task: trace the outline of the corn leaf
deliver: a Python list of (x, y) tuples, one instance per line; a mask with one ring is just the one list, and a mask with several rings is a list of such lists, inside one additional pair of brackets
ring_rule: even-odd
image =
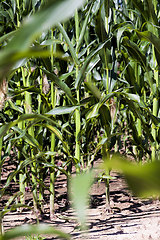
[(98, 47), (96, 47), (96, 49), (91, 52), (86, 58), (81, 69), (80, 70), (77, 78), (75, 82), (75, 88), (77, 89), (79, 88), (81, 83), (84, 79), (83, 79), (85, 76), (86, 70), (89, 64), (93, 57), (94, 57), (104, 48), (106, 44), (110, 39), (106, 41), (105, 42), (98, 45)]
[(78, 65), (79, 63), (78, 59), (76, 55), (76, 52), (69, 38), (67, 33), (63, 27), (59, 22), (57, 25), (57, 26), (60, 31), (62, 34), (68, 46), (72, 57), (75, 63)]
[(84, 21), (83, 25), (79, 38), (78, 43), (76, 48), (77, 52), (78, 52), (80, 48), (84, 37), (88, 22), (90, 15), (93, 5), (92, 3), (91, 5), (88, 12), (87, 11), (87, 15)]
[(64, 91), (70, 100), (75, 106), (77, 102), (76, 100), (72, 95), (70, 88), (68, 87), (66, 83), (59, 79), (55, 74), (51, 73), (48, 71), (44, 69), (43, 70), (42, 68), (43, 72), (45, 72), (48, 77), (49, 78), (58, 85), (61, 89), (62, 90)]
[(156, 52), (157, 61), (160, 66), (160, 38), (159, 38), (151, 32), (149, 31), (139, 32), (141, 31), (136, 31), (137, 34), (139, 38), (143, 41), (147, 41), (153, 44), (155, 48)]
[(67, 234), (50, 226), (46, 224), (39, 224), (35, 226), (31, 225), (25, 225), (18, 227), (12, 229), (8, 231), (3, 235), (0, 236), (0, 240), (7, 240), (16, 238), (26, 236), (30, 236), (34, 234), (48, 234), (55, 235), (61, 238), (69, 240), (70, 238), (69, 234)]
[(100, 105), (99, 107), (100, 104), (98, 103), (94, 105), (89, 111), (86, 115), (86, 118), (87, 120), (91, 118), (99, 116), (99, 109)]
[(33, 120), (37, 121), (35, 123), (36, 125), (38, 121), (45, 121), (49, 122), (53, 125), (61, 127), (55, 122), (55, 121), (41, 114), (24, 114), (22, 115), (17, 119), (12, 122), (11, 122), (7, 124), (2, 125), (0, 128), (0, 137), (4, 136), (8, 130), (18, 124), (19, 122), (28, 120), (29, 121), (33, 121)]
[(151, 163), (147, 163), (143, 165), (141, 164), (135, 164), (128, 161), (119, 156), (114, 155), (111, 161), (106, 161), (104, 164), (104, 168), (106, 168), (110, 167), (117, 170), (122, 171), (126, 179), (129, 186), (135, 195), (141, 197), (148, 197), (155, 196), (153, 197), (159, 196), (160, 192), (160, 178), (159, 174), (160, 170), (160, 162), (156, 161)]
[(78, 106), (60, 106), (62, 107), (57, 107), (53, 109), (46, 113), (48, 115), (59, 115), (68, 114), (72, 113), (76, 108), (77, 110)]
[(42, 147), (36, 139), (37, 138), (35, 138), (26, 132), (26, 130), (22, 130), (19, 128), (15, 126), (15, 127), (10, 128), (21, 135), (17, 136), (19, 137), (13, 138), (12, 137), (12, 141), (16, 139), (18, 139), (23, 138), (24, 140), (25, 141), (32, 146), (37, 148), (38, 150), (42, 150)]
[(99, 101), (101, 98), (101, 93), (99, 89), (91, 82), (85, 82), (85, 85), (88, 90), (91, 91), (91, 92), (95, 98), (96, 97)]
[(86, 211), (88, 206), (89, 200), (89, 191), (91, 186), (93, 182), (93, 173), (91, 172), (87, 172), (89, 173), (83, 173), (78, 175), (71, 180), (71, 198), (73, 201), (73, 207), (75, 208), (79, 222), (80, 222), (82, 228), (85, 228), (86, 220)]

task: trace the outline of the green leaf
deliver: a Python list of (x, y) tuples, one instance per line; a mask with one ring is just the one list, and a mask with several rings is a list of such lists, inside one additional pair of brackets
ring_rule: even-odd
[(146, 41), (147, 41), (153, 44), (155, 48), (156, 52), (157, 61), (159, 64), (160, 66), (160, 38), (159, 38), (151, 32), (149, 31), (139, 32), (141, 31), (136, 31), (138, 37), (143, 41), (143, 40)]
[(12, 109), (13, 109), (18, 112), (23, 113), (23, 108), (22, 108), (18, 106), (16, 106), (16, 104), (11, 101), (13, 100), (9, 99), (8, 98), (8, 102), (11, 110)]
[(47, 128), (51, 130), (63, 143), (63, 138), (61, 132), (56, 128), (55, 127), (48, 124), (42, 124), (42, 126)]
[(128, 161), (117, 155), (116, 157), (116, 155), (112, 157), (111, 161), (106, 161), (103, 166), (106, 168), (110, 167), (116, 170), (122, 171), (126, 179), (129, 186), (135, 195), (141, 197), (155, 197), (160, 195), (160, 174), (159, 176), (160, 168), (160, 162), (156, 161), (151, 163), (147, 163), (143, 165), (141, 164), (135, 164)]
[(131, 41), (130, 41), (128, 37), (124, 37), (122, 42), (124, 46), (127, 50), (129, 54), (133, 60), (139, 63), (143, 68), (143, 69), (145, 72), (147, 76), (148, 81), (150, 85), (152, 92), (154, 92), (153, 87), (153, 83), (152, 78), (150, 78), (149, 74), (150, 66), (145, 55), (140, 49), (137, 44)]
[(30, 45), (35, 38), (42, 32), (49, 29), (57, 23), (65, 20), (73, 15), (75, 10), (81, 6), (83, 4), (84, 0), (61, 0), (57, 1), (53, 0), (47, 0), (49, 1), (45, 1), (45, 3), (41, 10), (27, 19), (25, 23), (20, 27), (19, 31), (17, 31), (14, 37), (10, 42), (7, 47), (7, 49), (11, 49), (12, 52), (17, 52), (27, 50)]
[(6, 34), (1, 37), (0, 38), (0, 43), (1, 43), (6, 40), (7, 40), (14, 35), (16, 31), (12, 31), (12, 32)]
[(85, 85), (88, 90), (91, 91), (91, 92), (95, 98), (96, 97), (99, 101), (101, 98), (101, 93), (99, 89), (91, 82), (85, 82)]
[(67, 234), (59, 230), (57, 230), (51, 226), (50, 226), (46, 224), (39, 224), (37, 225), (25, 225), (18, 227), (15, 228), (6, 232), (4, 235), (0, 236), (0, 240), (7, 240), (16, 238), (24, 236), (30, 236), (34, 234), (46, 234), (55, 235), (61, 238), (69, 240), (70, 238), (69, 234)]
[(148, 22), (148, 18), (149, 16), (146, 12), (144, 8), (144, 3), (140, 0), (132, 0), (132, 1), (135, 6), (139, 11), (142, 15), (146, 22), (147, 20)]
[(146, 71), (147, 68), (147, 61), (145, 56), (140, 50), (138, 46), (138, 45), (131, 41), (130, 41), (128, 37), (124, 37), (123, 40), (123, 44), (127, 49), (132, 58), (137, 61), (141, 63), (141, 64)]
[(35, 120), (36, 121), (35, 123), (36, 125), (38, 121), (45, 121), (49, 122), (53, 125), (61, 127), (56, 123), (56, 122), (49, 118), (41, 114), (24, 114), (22, 115), (17, 119), (12, 122), (11, 122), (7, 124), (2, 125), (0, 128), (0, 137), (4, 136), (8, 130), (12, 127), (13, 127), (19, 123), (19, 122), (28, 120), (29, 121)]
[[(100, 6), (97, 14), (96, 15), (96, 19), (95, 19), (96, 21), (95, 30), (100, 42), (104, 42), (106, 40), (107, 36), (107, 35), (104, 22), (105, 21), (103, 17), (104, 17), (106, 16), (104, 16), (105, 14), (103, 6), (104, 8), (104, 4), (100, 4), (102, 5)], [(104, 14), (102, 17), (102, 13), (104, 13)]]
[(105, 12), (107, 19), (109, 16), (110, 4), (110, 0), (104, 0), (104, 6)]
[(78, 106), (60, 106), (62, 107), (57, 107), (53, 109), (46, 113), (48, 115), (59, 115), (68, 114), (72, 113), (76, 108), (77, 110)]
[(58, 85), (61, 89), (62, 90), (66, 93), (67, 96), (74, 105), (76, 105), (77, 101), (76, 100), (72, 95), (70, 88), (68, 87), (66, 83), (59, 79), (55, 74), (51, 73), (48, 71), (44, 69), (41, 70), (44, 72), (45, 72), (49, 79), (56, 83), (56, 85)]
[[(124, 32), (125, 31), (129, 29), (133, 29), (133, 26), (130, 24), (126, 22), (125, 23), (119, 24), (120, 25), (117, 32), (117, 45), (119, 50), (120, 48), (120, 41), (122, 36)], [(122, 24), (125, 26), (120, 27)]]
[(65, 149), (68, 154), (69, 154), (68, 150), (69, 148), (67, 143), (65, 142), (64, 142), (62, 134), (57, 128), (51, 125), (47, 124), (39, 124), (39, 125), (44, 127), (47, 128), (56, 135), (58, 139), (62, 142)]
[(71, 198), (73, 201), (73, 207), (75, 208), (79, 222), (80, 222), (82, 228), (85, 228), (86, 220), (86, 208), (88, 207), (89, 199), (89, 191), (91, 186), (93, 182), (93, 173), (91, 172), (87, 172), (89, 173), (82, 173), (71, 179)]
[(148, 4), (147, 8), (147, 12), (149, 16), (149, 20), (153, 23), (158, 26), (159, 25), (157, 16), (156, 16), (154, 7), (153, 3), (154, 2), (150, 0), (146, 0)]
[(124, 75), (125, 79), (132, 88), (131, 87), (131, 92), (134, 93), (138, 92), (139, 88), (138, 84), (136, 80), (137, 80), (135, 76), (135, 70), (134, 66), (131, 66), (130, 62), (127, 57), (126, 59), (125, 57), (124, 62), (126, 65), (127, 66), (124, 71)]
[[(106, 20), (106, 14), (110, 14), (108, 13), (110, 12), (106, 13), (107, 9), (106, 10), (108, 3), (109, 5), (108, 0), (103, 0), (99, 9), (98, 13), (96, 17), (96, 27), (95, 25), (96, 34), (98, 35), (100, 43), (101, 42), (105, 42), (107, 39), (109, 40), (106, 44), (102, 50), (101, 49), (100, 54), (101, 60), (105, 66), (106, 69), (111, 70), (112, 68), (112, 64), (113, 64), (112, 60), (111, 47), (111, 39), (112, 37), (109, 39), (108, 38), (109, 35), (108, 30), (109, 32), (109, 23), (105, 21), (108, 21), (108, 17)], [(109, 12), (109, 9), (108, 10)]]
[(62, 75), (58, 78), (62, 81), (66, 80), (69, 76), (74, 75), (76, 71), (75, 70), (67, 73), (62, 74)]
[(109, 108), (105, 105), (102, 105), (100, 108), (99, 113), (100, 111), (101, 118), (100, 118), (102, 126), (106, 131), (108, 136), (110, 135), (111, 127), (110, 128), (111, 122), (111, 117)]
[(103, 43), (99, 44), (98, 47), (91, 52), (90, 53), (86, 58), (81, 69), (80, 70), (77, 78), (75, 82), (75, 87), (77, 90), (80, 86), (81, 82), (82, 82), (84, 77), (85, 77), (86, 70), (89, 64), (93, 57), (95, 57), (105, 46), (110, 39), (109, 39)]
[(99, 114), (99, 110), (100, 104), (98, 103), (94, 105), (91, 109), (86, 115), (86, 120), (91, 119), (89, 118), (97, 117)]
[(134, 102), (139, 102), (140, 104), (140, 96), (138, 94), (124, 93), (120, 93), (126, 96), (131, 100), (136, 101)]
[(76, 49), (78, 53), (81, 46), (81, 44), (83, 40), (86, 30), (86, 29), (90, 15), (93, 5), (93, 3), (92, 3), (87, 13), (87, 15), (84, 21), (81, 31), (78, 42)]
[(20, 162), (20, 163), (15, 170), (8, 175), (7, 180), (2, 190), (2, 194), (4, 190), (9, 186), (11, 182), (18, 173), (28, 165), (32, 163), (36, 158), (35, 156), (34, 159), (30, 158), (24, 160)]
[(76, 55), (76, 51), (73, 46), (69, 38), (67, 33), (60, 23), (58, 23), (57, 26), (60, 31), (62, 34), (65, 40), (68, 45), (71, 55), (74, 61), (78, 66), (79, 64), (79, 63), (78, 59)]
[(36, 138), (33, 137), (26, 132), (26, 130), (23, 130), (15, 126), (16, 127), (12, 127), (12, 128), (14, 131), (19, 133), (20, 135), (18, 137), (14, 138), (12, 138), (12, 141), (15, 139), (23, 138), (26, 142), (34, 147), (35, 147), (39, 150), (42, 150), (42, 147), (36, 139)]

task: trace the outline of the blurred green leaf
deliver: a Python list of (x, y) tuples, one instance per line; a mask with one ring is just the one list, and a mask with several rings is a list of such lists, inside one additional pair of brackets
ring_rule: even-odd
[[(3, 50), (1, 50), (0, 59), (0, 83), (5, 75), (8, 74), (9, 70), (13, 64), (13, 63), (27, 55), (29, 57), (31, 56), (28, 51), (30, 46), (30, 45), (37, 36), (42, 32), (49, 29), (50, 28), (59, 22), (65, 20), (69, 17), (71, 17), (74, 12), (77, 8), (81, 6), (84, 1), (85, 0), (61, 0), (57, 1), (53, 0), (48, 0), (50, 1), (45, 1), (45, 3), (41, 9), (40, 11), (26, 19), (26, 20), (22, 26), (15, 33), (12, 39), (11, 40)], [(35, 51), (32, 56), (37, 56)]]
[(149, 163), (145, 163), (143, 166), (141, 163), (132, 163), (118, 155), (114, 155), (110, 161), (106, 161), (103, 166), (103, 167), (107, 169), (108, 167), (119, 171), (123, 173), (130, 188), (136, 196), (142, 197), (144, 198), (151, 197), (155, 197), (160, 195), (160, 174), (159, 176), (160, 168), (160, 162), (158, 161), (153, 162)]
[(53, 227), (50, 226), (46, 224), (40, 224), (38, 225), (25, 225), (18, 227), (15, 228), (6, 232), (4, 235), (0, 236), (0, 240), (7, 240), (30, 235), (30, 236), (34, 234), (46, 234), (55, 235), (63, 239), (65, 239), (69, 240), (70, 238), (69, 234), (67, 234), (59, 230), (57, 230)]
[(14, 37), (7, 46), (7, 49), (11, 49), (12, 54), (13, 53), (26, 50), (30, 45), (35, 38), (42, 32), (49, 29), (57, 23), (65, 20), (73, 15), (75, 10), (81, 6), (84, 1), (85, 0), (61, 0), (57, 1), (53, 0), (46, 0), (44, 4), (40, 11), (28, 18), (25, 22), (16, 33)]
[(91, 172), (85, 172), (87, 173), (82, 173), (72, 178), (71, 183), (71, 198), (73, 201), (73, 207), (75, 208), (79, 222), (80, 222), (82, 228), (85, 228), (86, 220), (86, 212), (89, 202), (89, 191), (91, 186), (93, 182), (93, 173)]

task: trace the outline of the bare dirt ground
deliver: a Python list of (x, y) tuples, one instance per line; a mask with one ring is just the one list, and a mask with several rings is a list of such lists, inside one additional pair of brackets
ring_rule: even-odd
[[(160, 202), (150, 199), (141, 200), (131, 195), (124, 180), (124, 178), (117, 173), (113, 172), (112, 175), (117, 177), (115, 180), (111, 180), (110, 189), (112, 214), (105, 211), (105, 190), (104, 183), (96, 183), (92, 186), (90, 206), (88, 210), (88, 230), (85, 232), (80, 232), (73, 209), (67, 206), (66, 181), (65, 176), (61, 175), (56, 182), (55, 193), (56, 197), (55, 210), (55, 219), (51, 221), (49, 218), (49, 195), (46, 191), (45, 196), (44, 210), (45, 214), (40, 221), (44, 223), (49, 224), (67, 233), (71, 233), (71, 239), (85, 239), (114, 240), (160, 240)], [(4, 229), (5, 231), (11, 228), (19, 225), (36, 223), (36, 219), (31, 210), (25, 210), (21, 213), (15, 212), (8, 213), (4, 218)], [(8, 196), (17, 191), (17, 186), (13, 183), (8, 193)], [(28, 191), (26, 199), (28, 205), (32, 204), (30, 191), (29, 193)], [(46, 236), (45, 240), (54, 239), (59, 239), (52, 237)], [(5, 203), (1, 200), (1, 206)]]

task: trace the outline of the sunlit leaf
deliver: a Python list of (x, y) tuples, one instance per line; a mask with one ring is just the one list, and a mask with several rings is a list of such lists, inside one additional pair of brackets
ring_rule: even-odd
[(77, 110), (78, 106), (63, 106), (61, 107), (57, 107), (53, 109), (46, 113), (48, 115), (59, 115), (68, 114), (72, 113), (76, 108)]
[(144, 40), (149, 42), (153, 44), (156, 50), (157, 56), (157, 60), (160, 65), (160, 38), (159, 38), (151, 32), (149, 31), (142, 32), (138, 31), (136, 31), (137, 34), (140, 39), (144, 41)]
[(98, 103), (94, 105), (91, 109), (91, 111), (90, 109), (86, 116), (86, 118), (87, 120), (91, 118), (96, 117), (99, 115), (99, 110), (100, 104)]

